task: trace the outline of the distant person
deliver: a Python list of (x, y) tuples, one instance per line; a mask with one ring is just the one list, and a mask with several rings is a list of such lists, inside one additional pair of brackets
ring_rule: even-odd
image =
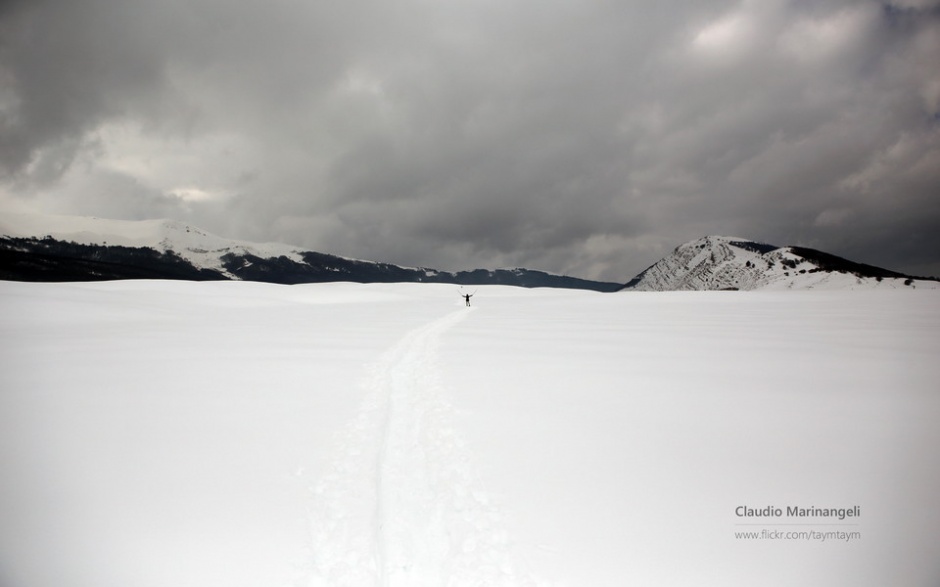
[(471, 305), (470, 300), (473, 294), (461, 294), (464, 298), (467, 306), (469, 307)]

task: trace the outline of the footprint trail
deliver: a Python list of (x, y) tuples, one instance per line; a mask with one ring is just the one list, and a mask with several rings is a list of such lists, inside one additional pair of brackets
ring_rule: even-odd
[(473, 309), (460, 309), (408, 333), (373, 365), (364, 383), (368, 395), (341, 440), (337, 460), (327, 475), (315, 486), (309, 513), (313, 553), (309, 587), (521, 586), (536, 585), (536, 581), (516, 565), (500, 511), (474, 474), (465, 448), (453, 426), (452, 408), (445, 398), (436, 357), (441, 335), (464, 319)]

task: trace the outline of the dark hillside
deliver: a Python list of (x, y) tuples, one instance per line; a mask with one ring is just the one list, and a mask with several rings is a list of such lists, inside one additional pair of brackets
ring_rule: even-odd
[(0, 237), (0, 279), (9, 280), (46, 282), (99, 281), (122, 279), (162, 279), (202, 281), (209, 280), (225, 280), (225, 276), (217, 272), (196, 267), (172, 251), (161, 252), (145, 247), (84, 245), (47, 238), (42, 239)]

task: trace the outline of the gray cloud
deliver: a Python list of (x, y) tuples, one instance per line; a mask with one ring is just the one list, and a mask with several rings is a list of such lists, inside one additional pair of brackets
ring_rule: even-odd
[(655, 3), (553, 0), (506, 3), (414, 0), (327, 2), (41, 0), (3, 4), (0, 21), (0, 203), (46, 211), (130, 218), (174, 216), (230, 237), (289, 242), (339, 254), (446, 269), (518, 265), (589, 277), (624, 281), (682, 242), (709, 233), (735, 234), (782, 244), (803, 244), (896, 269), (940, 275), (940, 72), (940, 3), (932, 0), (710, 1), (672, 0)]

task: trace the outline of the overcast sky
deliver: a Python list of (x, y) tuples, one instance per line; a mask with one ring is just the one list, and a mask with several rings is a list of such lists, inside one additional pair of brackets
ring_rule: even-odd
[(449, 270), (522, 266), (589, 278), (625, 281), (685, 241), (709, 234), (742, 236), (781, 245), (799, 244), (898, 270), (940, 276), (940, 0), (643, 0), (6, 0), (0, 3), (0, 209), (127, 219), (176, 218), (230, 238), (283, 242), (341, 255)]

